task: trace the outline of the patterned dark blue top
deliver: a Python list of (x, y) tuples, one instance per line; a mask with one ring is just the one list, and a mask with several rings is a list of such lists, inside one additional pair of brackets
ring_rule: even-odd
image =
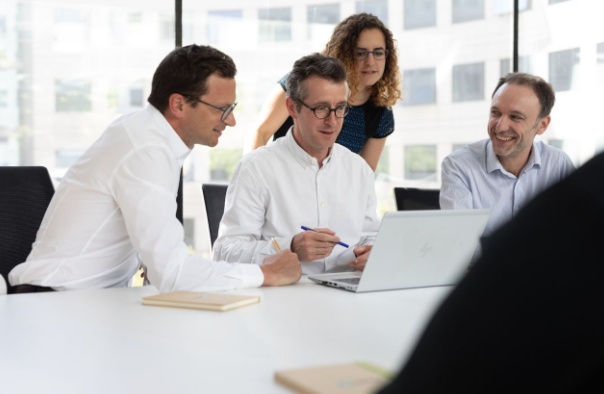
[[(356, 154), (360, 153), (368, 138), (384, 138), (390, 135), (394, 130), (394, 119), (392, 109), (376, 107), (369, 102), (359, 106), (352, 106), (350, 113), (344, 119), (343, 127), (336, 142), (346, 147)], [(293, 124), (290, 117), (275, 135), (275, 139), (284, 135), (291, 124)], [(281, 86), (286, 92), (286, 81), (289, 73), (278, 81)], [(384, 112), (379, 119), (366, 119), (382, 111)], [(370, 123), (369, 130), (366, 129), (367, 120)]]

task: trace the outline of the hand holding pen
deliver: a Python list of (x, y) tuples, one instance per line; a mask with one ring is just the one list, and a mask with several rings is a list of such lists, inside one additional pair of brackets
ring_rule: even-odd
[(298, 255), (300, 261), (312, 261), (322, 259), (331, 255), (333, 248), (340, 243), (340, 238), (335, 236), (335, 232), (327, 228), (319, 228), (315, 229), (309, 229), (295, 235), (292, 239), (291, 250)]

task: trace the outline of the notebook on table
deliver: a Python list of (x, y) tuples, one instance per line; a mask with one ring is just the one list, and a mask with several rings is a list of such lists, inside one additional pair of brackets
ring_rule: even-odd
[(458, 282), (468, 267), (489, 218), (490, 210), (428, 210), (426, 211), (406, 211), (388, 212), (383, 219), (365, 268), (363, 272), (357, 272), (311, 275), (307, 278), (317, 283), (356, 292), (361, 292), (452, 285)]
[(256, 296), (236, 295), (232, 294), (214, 293), (208, 293), (185, 291), (176, 291), (174, 292), (160, 294), (143, 298), (143, 305), (161, 306), (196, 309), (201, 309), (219, 311), (226, 311), (248, 305), (260, 302), (260, 297)]
[(372, 394), (388, 383), (394, 378), (394, 374), (376, 365), (364, 362), (355, 362), (355, 363), (280, 371), (275, 373), (275, 380), (279, 383), (301, 394)]

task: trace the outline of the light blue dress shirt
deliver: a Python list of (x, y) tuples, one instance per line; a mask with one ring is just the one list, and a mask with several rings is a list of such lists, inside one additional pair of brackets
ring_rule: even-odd
[(491, 215), (483, 235), (488, 235), (503, 224), (513, 218), (520, 209), (545, 189), (566, 177), (574, 170), (574, 166), (568, 156), (562, 151), (540, 141), (534, 142), (528, 161), (518, 177), (504, 169), (492, 148), (490, 139), (485, 139), (456, 150), (444, 159), (442, 166), (442, 183), (440, 195), (440, 209), (491, 209)]

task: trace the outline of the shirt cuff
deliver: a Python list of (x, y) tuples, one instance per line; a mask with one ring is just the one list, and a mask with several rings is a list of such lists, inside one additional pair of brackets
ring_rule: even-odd
[(238, 277), (240, 274), (241, 282), (241, 286), (238, 288), (254, 288), (262, 286), (264, 282), (264, 277), (263, 273), (261, 269), (258, 265), (252, 264), (242, 264), (238, 263), (237, 265)]

